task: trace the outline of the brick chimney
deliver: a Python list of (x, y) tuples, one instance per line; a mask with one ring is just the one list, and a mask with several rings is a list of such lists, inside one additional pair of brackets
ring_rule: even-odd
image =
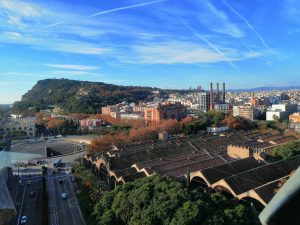
[(214, 106), (213, 105), (213, 84), (211, 81), (210, 86), (210, 110), (213, 110)]
[(216, 88), (216, 103), (219, 103), (220, 99), (219, 87), (219, 83), (217, 81)]
[(223, 87), (222, 100), (224, 104), (225, 102), (225, 83), (223, 83)]

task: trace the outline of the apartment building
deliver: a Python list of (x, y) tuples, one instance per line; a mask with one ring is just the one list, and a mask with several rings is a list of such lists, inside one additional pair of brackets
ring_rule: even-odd
[(293, 113), (293, 114), (289, 116), (289, 127), (290, 129), (294, 129), (295, 131), (300, 132), (300, 114), (298, 111), (297, 113)]
[(147, 122), (159, 122), (160, 120), (167, 119), (175, 119), (179, 120), (185, 118), (187, 115), (187, 108), (180, 103), (178, 102), (161, 102), (163, 103), (159, 103), (155, 106), (149, 107), (145, 109), (144, 114), (144, 120)]
[(34, 137), (36, 133), (35, 121), (35, 117), (27, 117), (23, 118), (10, 118), (2, 119), (0, 122), (0, 134), (4, 135), (5, 136), (16, 136), (20, 137), (21, 136)]
[(199, 92), (197, 98), (197, 102), (199, 105), (199, 110), (205, 112), (209, 111), (210, 103), (210, 93), (208, 92)]
[(233, 106), (233, 116), (236, 117), (238, 116), (249, 120), (252, 121), (256, 118), (257, 114), (257, 110), (250, 105), (241, 105), (239, 106)]
[(273, 121), (275, 117), (282, 120), (288, 119), (289, 115), (290, 115), (295, 112), (297, 112), (297, 105), (295, 104), (273, 104), (271, 108), (266, 113), (266, 120), (269, 121)]
[(112, 111), (113, 112), (116, 112), (117, 110), (117, 106), (113, 105), (109, 106), (103, 107), (100, 109), (102, 109), (102, 113), (103, 115), (107, 115), (111, 116)]
[(92, 127), (92, 128), (96, 127), (100, 127), (103, 121), (100, 119), (82, 119), (84, 120), (80, 120), (80, 126), (83, 127)]

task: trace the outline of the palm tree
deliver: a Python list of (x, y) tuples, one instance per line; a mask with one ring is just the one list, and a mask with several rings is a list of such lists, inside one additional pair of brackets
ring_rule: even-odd
[(90, 198), (95, 202), (100, 199), (101, 196), (103, 192), (102, 186), (100, 182), (101, 181), (95, 181), (94, 186), (92, 192), (91, 190)]

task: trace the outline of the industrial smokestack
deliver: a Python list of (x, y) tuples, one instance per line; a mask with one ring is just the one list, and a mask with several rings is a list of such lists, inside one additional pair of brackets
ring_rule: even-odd
[(213, 110), (214, 106), (213, 105), (213, 85), (211, 81), (210, 86), (210, 110)]
[(223, 84), (223, 93), (222, 96), (223, 94), (222, 99), (223, 103), (225, 103), (225, 81)]
[(216, 94), (216, 102), (219, 103), (220, 99), (219, 87), (219, 83), (217, 81)]

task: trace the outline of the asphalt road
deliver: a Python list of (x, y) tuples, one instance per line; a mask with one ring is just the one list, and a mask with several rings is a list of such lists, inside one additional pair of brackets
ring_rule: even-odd
[[(75, 159), (82, 156), (86, 151), (81, 151), (74, 154), (62, 155), (58, 157), (48, 158), (39, 158), (46, 161), (46, 165), (48, 168), (48, 173), (46, 177), (46, 183), (49, 205), (49, 217), (51, 225), (85, 225), (73, 188), (70, 176), (66, 168), (61, 169), (64, 171), (52, 175), (53, 164), (57, 159), (61, 159), (64, 164), (70, 169), (74, 160)], [(21, 181), (15, 202), (17, 212), (17, 216), (13, 219), (9, 225), (17, 225), (23, 215), (28, 216), (27, 225), (42, 225), (42, 176), (41, 172), (42, 172), (41, 166), (30, 166), (24, 169), (14, 167), (14, 174), (19, 175)], [(16, 152), (29, 153), (43, 152), (46, 145), (51, 143), (63, 143), (71, 140), (63, 138), (56, 138), (58, 139), (38, 140), (33, 139), (20, 141), (12, 145), (12, 151)], [(67, 199), (61, 199), (61, 192), (66, 192), (68, 196)], [(36, 191), (36, 195), (30, 198), (29, 193), (32, 191)], [(60, 176), (64, 180), (62, 184), (59, 184), (58, 179)], [(77, 145), (84, 138), (80, 136), (77, 139)], [(27, 180), (31, 180), (31, 185), (26, 185)], [(76, 137), (72, 137), (72, 142), (75, 143)]]
[[(52, 175), (51, 176), (51, 172), (47, 177), (47, 188), (49, 199), (49, 213), (51, 225), (85, 225), (75, 194), (73, 188), (70, 177), (70, 175), (62, 172)], [(67, 199), (62, 199), (61, 195), (63, 192), (67, 193)], [(59, 177), (63, 179), (63, 183), (59, 183), (58, 181)]]
[[(36, 176), (38, 177), (32, 177), (32, 179), (23, 179), (21, 182), (15, 204), (16, 205), (17, 215), (11, 222), (10, 225), (14, 225), (19, 224), (21, 216), (27, 216), (27, 221), (26, 225), (41, 225), (42, 223), (42, 180), (41, 176)], [(36, 192), (34, 196), (29, 196), (30, 191), (34, 191)], [(32, 181), (30, 185), (26, 184), (27, 180), (28, 180)]]
[[(85, 223), (80, 210), (70, 177), (70, 175), (64, 172), (58, 172), (52, 175), (51, 168), (46, 177), (46, 186), (48, 197), (49, 213), (49, 217), (50, 225), (85, 225)], [(33, 175), (29, 178), (25, 178), (23, 177), (19, 188), (15, 203), (17, 212), (17, 216), (11, 221), (9, 225), (15, 225), (19, 224), (21, 216), (27, 216), (28, 218), (26, 225), (42, 225), (42, 175)], [(62, 199), (61, 196), (63, 192), (67, 193), (67, 199)], [(33, 197), (28, 194), (32, 191), (34, 191), (37, 193)], [(59, 177), (63, 179), (63, 183), (59, 183), (58, 181)], [(27, 184), (27, 180), (31, 180), (31, 184)]]

